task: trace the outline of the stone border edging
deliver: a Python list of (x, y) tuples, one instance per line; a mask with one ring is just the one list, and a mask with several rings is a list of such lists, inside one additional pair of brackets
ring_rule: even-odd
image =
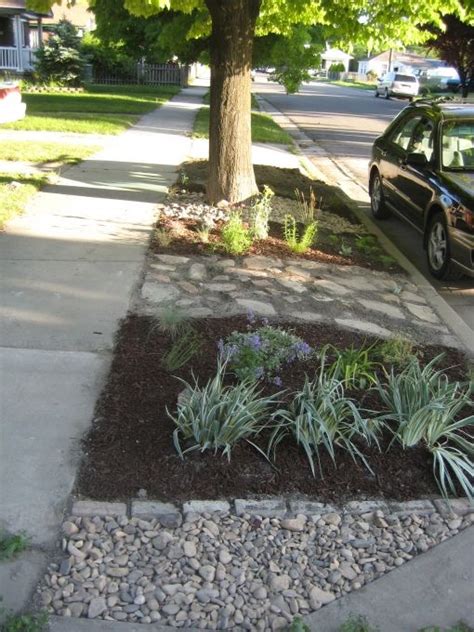
[(309, 500), (289, 500), (279, 497), (264, 499), (237, 499), (233, 501), (217, 500), (192, 500), (179, 504), (150, 500), (132, 499), (128, 502), (109, 502), (86, 500), (74, 500), (70, 514), (74, 516), (87, 516), (112, 517), (127, 516), (144, 520), (158, 519), (164, 528), (176, 528), (181, 526), (184, 515), (191, 513), (195, 514), (230, 513), (239, 516), (247, 514), (267, 518), (290, 518), (299, 515), (323, 515), (333, 513), (360, 515), (381, 511), (392, 515), (401, 516), (413, 513), (423, 514), (438, 513), (449, 516), (453, 514), (463, 516), (474, 512), (474, 505), (466, 498), (453, 499), (448, 502), (442, 498), (413, 500), (404, 502), (375, 500), (351, 501), (341, 507)]
[[(346, 194), (343, 188), (336, 187), (335, 193), (344, 204), (348, 204), (361, 222), (375, 234), (384, 247), (403, 269), (407, 272), (414, 282), (423, 292), (431, 306), (437, 311), (446, 325), (465, 346), (461, 349), (474, 359), (474, 338), (471, 329), (450, 306), (436, 291), (433, 285), (429, 281), (409, 260), (398, 248), (381, 230), (368, 214), (363, 209), (363, 205), (355, 201)], [(328, 159), (340, 171), (338, 166), (330, 155), (312, 139), (299, 129), (297, 125), (260, 95), (256, 95), (259, 104), (263, 104), (267, 113), (271, 116), (276, 115), (285, 121), (285, 129), (293, 139), (296, 148), (300, 155), (305, 168), (310, 174), (324, 181), (328, 179), (310, 159), (311, 153), (315, 153), (318, 157)], [(366, 192), (367, 188), (361, 185), (350, 173), (346, 171), (345, 178)], [(300, 142), (310, 143), (316, 147), (316, 152), (309, 151), (308, 147), (301, 147)]]

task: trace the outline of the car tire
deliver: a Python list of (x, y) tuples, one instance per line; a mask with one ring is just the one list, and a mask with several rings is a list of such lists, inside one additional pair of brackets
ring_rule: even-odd
[(389, 93), (388, 88), (385, 88), (384, 95), (385, 99), (387, 99), (387, 101), (390, 97)]
[(377, 98), (379, 97), (379, 93), (377, 87), (375, 90), (374, 96)]
[(463, 275), (462, 271), (453, 263), (451, 259), (449, 237), (446, 219), (442, 212), (437, 212), (431, 218), (428, 225), (426, 235), (426, 246), (428, 267), (431, 275), (440, 280), (459, 280)]
[(390, 212), (387, 207), (385, 201), (383, 191), (381, 177), (377, 171), (371, 178), (370, 187), (371, 213), (377, 219), (386, 219), (390, 216)]

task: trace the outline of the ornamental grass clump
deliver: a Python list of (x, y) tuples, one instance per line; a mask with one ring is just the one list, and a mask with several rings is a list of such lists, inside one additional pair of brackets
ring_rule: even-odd
[(218, 344), (220, 356), (226, 359), (230, 370), (241, 380), (256, 380), (265, 379), (280, 387), (282, 383), (279, 371), (297, 361), (303, 361), (309, 359), (313, 352), (312, 348), (299, 337), (283, 329), (265, 323), (258, 328), (244, 332), (234, 332), (227, 337), (225, 341), (220, 340)]
[(363, 418), (353, 400), (345, 396), (343, 381), (328, 376), (322, 365), (318, 378), (312, 381), (306, 376), (303, 388), (294, 394), (287, 408), (277, 411), (274, 416), (275, 429), (269, 443), (269, 451), (275, 458), (275, 450), (286, 436), (292, 435), (298, 445), (304, 448), (313, 476), (316, 476), (316, 465), (322, 478), (321, 451), (326, 451), (336, 466), (336, 447), (346, 451), (355, 462), (361, 461), (369, 471), (373, 472), (359, 446), (360, 442), (366, 445), (378, 445), (378, 436), (383, 426), (383, 422), (378, 420), (367, 420)]
[(449, 381), (446, 375), (435, 367), (441, 356), (438, 356), (422, 369), (417, 358), (413, 358), (405, 369), (396, 375), (392, 369), (384, 385), (378, 379), (376, 387), (387, 412), (379, 418), (385, 422), (389, 422), (394, 441), (399, 442), (405, 450), (423, 444), (433, 456), (433, 471), (440, 490), (445, 497), (450, 493), (456, 494), (456, 482), (470, 499), (474, 498), (474, 464), (472, 459), (474, 452), (473, 432), (474, 428), (474, 415), (465, 415), (465, 411), (474, 407), (472, 399), (472, 385)]
[[(232, 448), (241, 440), (245, 440), (262, 452), (251, 440), (257, 437), (268, 424), (272, 409), (276, 403), (278, 395), (262, 396), (255, 381), (240, 381), (235, 385), (224, 385), (226, 363), (219, 360), (216, 375), (201, 388), (194, 377), (194, 385), (181, 380), (185, 387), (185, 395), (178, 404), (176, 415), (168, 414), (176, 426), (173, 435), (174, 446), (182, 459), (186, 453), (197, 450), (201, 451), (212, 450), (215, 454), (220, 452), (230, 460)], [(188, 446), (183, 449), (183, 444)]]

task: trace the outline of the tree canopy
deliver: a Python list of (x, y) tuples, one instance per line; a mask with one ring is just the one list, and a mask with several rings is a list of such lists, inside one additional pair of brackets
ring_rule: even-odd
[[(214, 204), (222, 201), (239, 202), (256, 194), (257, 190), (251, 157), (250, 104), (252, 54), (255, 36), (275, 35), (290, 38), (302, 32), (300, 28), (321, 25), (335, 34), (335, 43), (364, 42), (371, 48), (423, 42), (430, 36), (422, 27), (427, 23), (443, 29), (442, 15), (456, 14), (465, 22), (472, 23), (474, 19), (474, 8), (466, 9), (461, 0), (355, 0), (124, 0), (124, 6), (133, 15), (147, 17), (172, 11), (181, 13), (192, 18), (181, 23), (181, 40), (208, 38), (211, 72), (208, 199)], [(27, 0), (30, 8), (40, 11), (48, 10), (56, 0)]]

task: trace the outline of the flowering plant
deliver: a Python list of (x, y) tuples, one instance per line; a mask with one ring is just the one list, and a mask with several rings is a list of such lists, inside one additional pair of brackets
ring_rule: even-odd
[(265, 379), (272, 382), (279, 387), (283, 384), (279, 373), (282, 368), (296, 361), (308, 359), (313, 351), (307, 343), (297, 336), (281, 328), (270, 326), (266, 320), (261, 326), (246, 332), (233, 332), (224, 340), (219, 340), (218, 347), (221, 358), (226, 359), (231, 370), (242, 380), (256, 380)]

